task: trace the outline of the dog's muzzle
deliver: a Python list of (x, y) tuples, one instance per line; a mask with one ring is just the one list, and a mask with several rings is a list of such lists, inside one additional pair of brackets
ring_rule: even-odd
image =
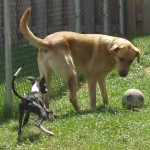
[(125, 77), (129, 74), (127, 73), (129, 72), (122, 71), (118, 72), (119, 76), (124, 77)]

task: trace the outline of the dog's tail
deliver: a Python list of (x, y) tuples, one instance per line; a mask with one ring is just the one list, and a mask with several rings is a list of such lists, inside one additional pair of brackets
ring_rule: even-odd
[(14, 83), (16, 78), (20, 72), (21, 70), (21, 68), (19, 68), (15, 74), (14, 74), (12, 82), (12, 89), (14, 94), (19, 98), (23, 100), (24, 98), (25, 100), (25, 98), (18, 94), (18, 93), (15, 88), (15, 84)]
[(46, 49), (50, 46), (48, 46), (49, 44), (47, 42), (42, 39), (39, 38), (35, 36), (29, 28), (28, 26), (28, 22), (31, 14), (31, 8), (29, 8), (26, 10), (25, 11), (22, 17), (21, 16), (20, 25), (21, 32), (26, 40), (32, 45), (39, 48)]

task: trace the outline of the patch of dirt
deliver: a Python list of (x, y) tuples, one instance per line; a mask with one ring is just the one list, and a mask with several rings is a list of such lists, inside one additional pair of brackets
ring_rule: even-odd
[(150, 73), (150, 67), (148, 67), (143, 70), (147, 73)]

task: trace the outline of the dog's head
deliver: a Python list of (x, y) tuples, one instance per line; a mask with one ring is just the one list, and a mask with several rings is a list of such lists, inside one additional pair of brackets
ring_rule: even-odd
[(137, 48), (133, 45), (127, 40), (122, 38), (117, 38), (114, 43), (113, 43), (111, 48), (110, 51), (114, 56), (116, 61), (116, 66), (118, 70), (118, 74), (122, 77), (126, 77), (128, 74), (130, 66), (135, 59), (136, 57), (138, 62), (140, 61), (140, 52), (138, 48)]
[(45, 78), (43, 77), (39, 80), (38, 81), (35, 77), (31, 76), (28, 76), (27, 79), (30, 80), (32, 85), (31, 92), (36, 92), (34, 91), (39, 92), (41, 92), (43, 94), (47, 93), (47, 89), (45, 81)]

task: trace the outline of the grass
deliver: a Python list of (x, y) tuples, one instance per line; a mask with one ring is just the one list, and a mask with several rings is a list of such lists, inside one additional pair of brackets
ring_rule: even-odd
[[(33, 125), (34, 123), (35, 116), (31, 116), (30, 123), (26, 126), (21, 142), (18, 143), (17, 140), (18, 120), (14, 118), (4, 121), (0, 123), (0, 149), (9, 150), (13, 150), (20, 149), (24, 150), (28, 149), (39, 150), (81, 150), (113, 150), (111, 149), (120, 150), (150, 150), (150, 142), (149, 138), (150, 128), (150, 94), (149, 90), (150, 86), (150, 36), (140, 36), (142, 37), (131, 38), (132, 42), (142, 51), (141, 61), (140, 64), (134, 63), (131, 68), (129, 74), (127, 78), (120, 78), (115, 71), (111, 73), (108, 77), (107, 82), (108, 91), (110, 100), (110, 104), (105, 108), (102, 107), (102, 99), (99, 91), (97, 87), (97, 109), (94, 111), (90, 111), (89, 106), (88, 93), (87, 89), (87, 84), (82, 84), (78, 92), (78, 96), (79, 104), (82, 107), (83, 113), (79, 114), (74, 111), (68, 99), (68, 91), (61, 98), (57, 98), (51, 101), (51, 106), (55, 112), (61, 117), (52, 123), (45, 121), (42, 125), (55, 133), (55, 137), (49, 137), (44, 134), (38, 129)], [(136, 88), (140, 90), (144, 93), (145, 99), (145, 104), (143, 108), (138, 111), (129, 110), (122, 108), (121, 99), (122, 93), (129, 88)]]

